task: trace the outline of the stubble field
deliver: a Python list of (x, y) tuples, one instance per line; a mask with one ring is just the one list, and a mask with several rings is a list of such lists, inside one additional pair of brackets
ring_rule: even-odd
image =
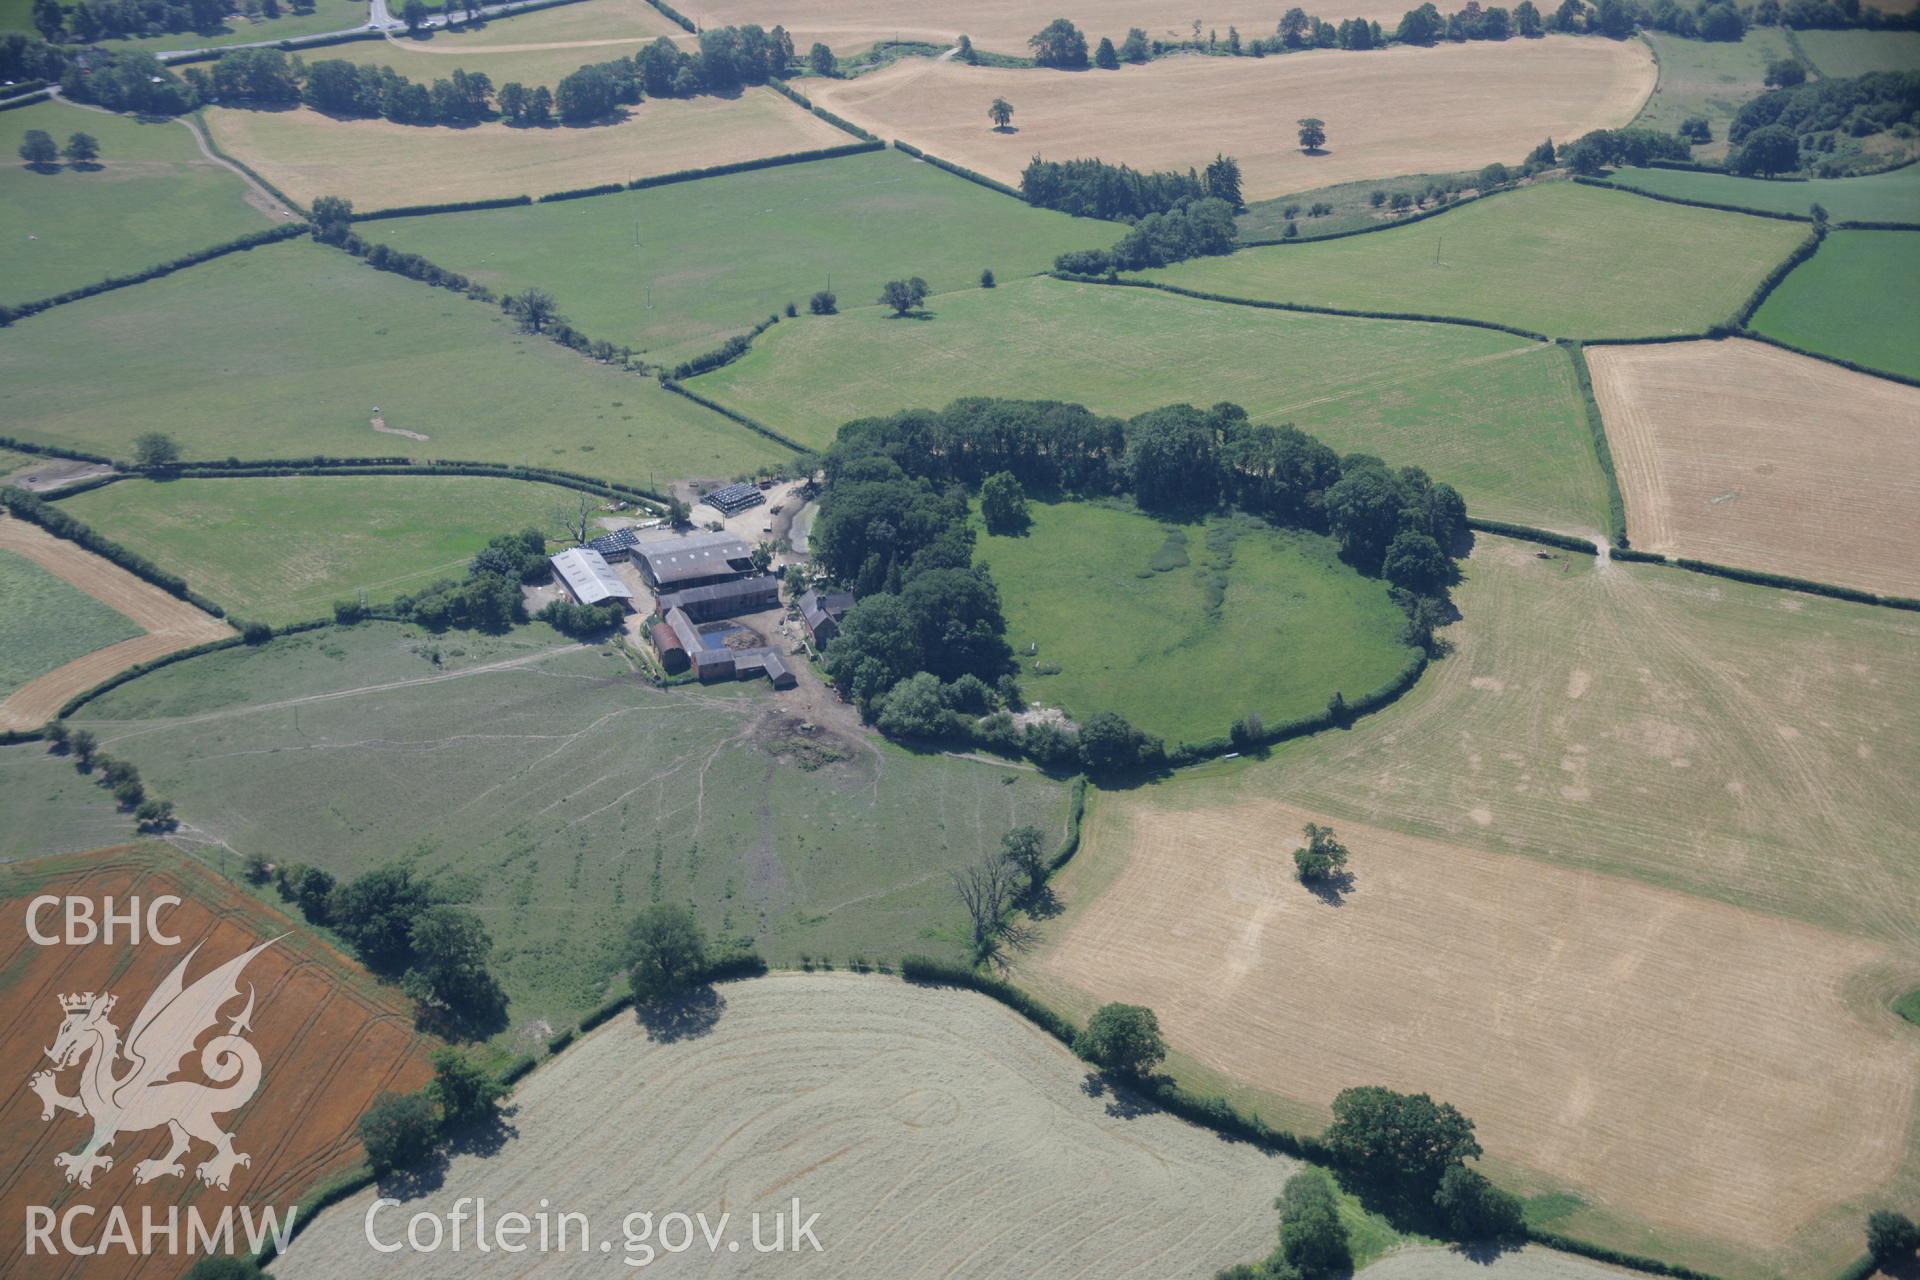
[(346, 197), (361, 211), (434, 203), (546, 193), (839, 145), (852, 141), (850, 136), (765, 89), (750, 89), (737, 96), (650, 100), (627, 110), (626, 120), (587, 127), (519, 128), (496, 122), (463, 127), (402, 125), (381, 119), (338, 119), (304, 108), (275, 111), (209, 106), (203, 116), (216, 142), (302, 204), (324, 193)]
[[(1101, 999), (1154, 1007), (1174, 1045), (1231, 1079), (1324, 1109), (1342, 1087), (1372, 1082), (1449, 1099), (1472, 1117), (1491, 1156), (1535, 1169), (1603, 1211), (1765, 1250), (1781, 1247), (1818, 1213), (1888, 1183), (1907, 1156), (1920, 1042), (1858, 991), (1900, 956), (1893, 949), (1665, 890), (1343, 822), (1337, 828), (1353, 852), (1354, 881), (1335, 906), (1296, 882), (1290, 856), (1302, 825), (1328, 816), (1270, 800), (1192, 807), (1159, 788), (1098, 799), (1079, 867), (1058, 886), (1070, 906), (1032, 966), (1042, 978)], [(1076, 898), (1077, 877), (1112, 876), (1096, 897)]]
[[(532, 1075), (514, 1094), (513, 1137), (492, 1157), (455, 1156), (440, 1187), (407, 1204), (403, 1213), (446, 1211), (458, 1196), (486, 1196), (490, 1212), (536, 1211), (538, 1198), (587, 1215), (596, 1237), (627, 1258), (619, 1222), (632, 1209), (653, 1206), (732, 1215), (728, 1231), (741, 1248), (657, 1258), (673, 1274), (871, 1278), (944, 1275), (1022, 1278), (1044, 1265), (1050, 1273), (1151, 1277), (1202, 1273), (1270, 1251), (1275, 1227), (1272, 1199), (1297, 1166), (1159, 1114), (1131, 1114), (1085, 1086), (1087, 1067), (1012, 1011), (966, 991), (914, 988), (887, 976), (783, 975), (720, 986), (718, 1020), (708, 1032), (664, 1042), (623, 1014)], [(521, 1274), (526, 1260), (495, 1254), (378, 1255), (368, 1248), (361, 1224), (378, 1191), (369, 1189), (330, 1209), (274, 1269), (289, 1280), (397, 1275), (424, 1277)], [(765, 1232), (796, 1196), (816, 1223), (821, 1250), (758, 1255), (749, 1247), (751, 1214), (762, 1213)], [(552, 1258), (581, 1274), (606, 1260)], [(377, 1220), (380, 1230), (406, 1219), (394, 1210)]]
[[(1141, 273), (1143, 279), (1229, 296), (1354, 309), (1457, 316), (1512, 325), (1556, 337), (1639, 337), (1700, 332), (1727, 320), (1771, 270), (1805, 238), (1807, 228), (1793, 223), (1676, 205), (1625, 193), (1561, 182), (1527, 187), (1480, 200), (1419, 223), (1329, 242), (1250, 248)], [(1578, 279), (1577, 288), (1554, 284)]]
[(279, 624), (328, 615), (333, 601), (358, 597), (380, 603), (442, 577), (462, 578), (470, 559), (494, 536), (531, 527), (559, 535), (555, 512), (577, 510), (576, 491), (519, 481), (472, 477), (332, 477), (125, 481), (65, 501), (61, 509), (185, 578), (199, 591), (239, 616)]
[(588, 0), (490, 21), (480, 27), (430, 30), (419, 37), (391, 33), (385, 40), (357, 42), (314, 51), (308, 59), (340, 58), (359, 65), (389, 67), (415, 81), (429, 82), (449, 75), (454, 68), (487, 74), (496, 87), (516, 80), (530, 89), (541, 84), (551, 89), (578, 67), (634, 56), (661, 37), (690, 46), (696, 39), (644, 0)]
[(1638, 548), (1852, 586), (1891, 595), (1920, 596), (1920, 527), (1910, 517), (1920, 493), (1920, 466), (1913, 449), (1920, 432), (1920, 390), (1761, 344), (1734, 339), (1717, 342), (1588, 348), (1587, 356), (1626, 498), (1631, 542)]
[(813, 292), (831, 287), (846, 310), (873, 303), (886, 280), (918, 275), (938, 294), (976, 286), (983, 268), (1007, 282), (1048, 269), (1060, 252), (1107, 245), (1123, 232), (1116, 224), (1030, 208), (892, 151), (805, 163), (587, 200), (361, 224), (363, 237), (423, 255), (505, 292), (537, 284), (553, 292), (572, 321), (589, 332), (632, 345), (662, 364), (710, 349), (794, 302), (804, 315)]
[(1476, 515), (1584, 532), (1604, 530), (1607, 496), (1567, 354), (1504, 334), (1461, 327), (1290, 313), (1213, 303), (1149, 290), (1037, 280), (932, 298), (928, 320), (896, 320), (880, 307), (866, 307), (822, 320), (785, 321), (759, 337), (748, 355), (689, 384), (701, 393), (769, 423), (810, 446), (824, 448), (844, 421), (983, 394), (1080, 402), (1101, 413), (1128, 416), (1169, 403), (1237, 402), (1259, 423), (1292, 423), (1342, 452), (1365, 451), (1403, 465), (1418, 465), (1460, 489)]
[[(51, 719), (70, 698), (129, 666), (232, 634), (228, 625), (69, 541), (54, 538), (39, 527), (12, 517), (0, 517), (0, 552), (16, 554), (85, 595), (123, 622), (131, 623), (137, 634), (87, 650), (8, 690), (0, 706), (0, 731), (36, 728)], [(120, 635), (125, 629), (110, 622), (110, 635)], [(9, 599), (10, 608), (25, 604)]]
[[(21, 928), (10, 929), (4, 955), (7, 987), (0, 1059), (22, 1075), (51, 1065), (42, 1054), (63, 1017), (58, 995), (110, 991), (119, 999), (111, 1019), (124, 1033), (164, 977), (197, 946), (187, 983), (267, 939), (278, 939), (246, 967), (239, 984), (256, 992), (249, 1040), (261, 1054), (262, 1080), (250, 1103), (216, 1118), (252, 1163), (234, 1170), (228, 1191), (201, 1184), (193, 1167), (212, 1153), (198, 1140), (185, 1158), (184, 1176), (134, 1184), (137, 1162), (166, 1152), (164, 1130), (126, 1131), (111, 1145), (112, 1169), (96, 1173), (90, 1191), (68, 1185), (53, 1156), (81, 1149), (90, 1129), (85, 1119), (61, 1112), (43, 1123), (40, 1098), (23, 1086), (10, 1090), (0, 1112), (6, 1155), (0, 1158), (0, 1203), (11, 1222), (22, 1222), (26, 1205), (93, 1206), (97, 1216), (77, 1218), (77, 1236), (100, 1233), (108, 1204), (127, 1208), (137, 1229), (142, 1205), (164, 1217), (169, 1205), (192, 1206), (208, 1221), (229, 1204), (285, 1212), (298, 1196), (364, 1158), (353, 1125), (381, 1089), (408, 1090), (425, 1082), (431, 1041), (416, 1031), (405, 1000), (376, 986), (330, 946), (164, 846), (143, 843), (0, 868), (0, 897), (11, 920), (24, 919), (27, 899), (43, 893), (104, 898), (179, 896), (183, 903), (160, 915), (161, 926), (181, 940), (178, 945), (35, 945)], [(183, 1269), (181, 1256), (157, 1250), (146, 1256), (24, 1258), (24, 1235), (10, 1230), (0, 1248), (0, 1270), (45, 1277), (175, 1276)], [(75, 1093), (78, 1073), (68, 1069), (57, 1078), (61, 1093)], [(222, 1026), (241, 1010), (241, 996), (223, 1009)], [(198, 1055), (188, 1059), (182, 1078), (197, 1079)]]
[[(1539, 40), (1396, 48), (1378, 52), (1316, 51), (1262, 59), (1178, 56), (1111, 72), (973, 67), (954, 61), (909, 60), (855, 80), (808, 86), (813, 100), (885, 137), (901, 137), (949, 160), (1013, 185), (1033, 155), (1059, 161), (1089, 156), (1142, 169), (1188, 170), (1223, 152), (1239, 159), (1249, 201), (1359, 179), (1468, 168), (1494, 161), (1516, 164), (1545, 136), (1565, 138), (1630, 122), (1655, 84), (1655, 64), (1639, 43), (1551, 36)], [(1325, 154), (1306, 155), (1298, 148), (1293, 120), (1310, 116), (1325, 120), (1329, 139)], [(995, 132), (986, 117), (986, 105), (998, 96), (1015, 106), (1011, 132)]]
[[(284, 210), (257, 208), (251, 190), (236, 174), (201, 155), (188, 129), (166, 119), (147, 122), (61, 103), (45, 102), (0, 114), (0, 221), (8, 230), (0, 242), (0, 305), (40, 300), (114, 275), (131, 273), (217, 243), (267, 229), (284, 218)], [(14, 155), (28, 129), (49, 132), (62, 147), (73, 132), (87, 132), (100, 143), (99, 169), (79, 170), (63, 162), (54, 172), (33, 172)]]
[(789, 455), (787, 450), (641, 378), (590, 362), (543, 337), (520, 335), (498, 309), (374, 269), (332, 249), (300, 241), (251, 250), (151, 283), (74, 303), (18, 323), (0, 344), (0, 416), (37, 441), (125, 457), (139, 433), (155, 429), (173, 436), (188, 459), (403, 456), (545, 465), (664, 489), (675, 476), (734, 474)]
[(176, 801), (189, 843), (317, 865), (345, 878), (398, 858), (473, 904), (497, 942), (495, 964), (517, 1029), (563, 1026), (605, 998), (619, 936), (649, 901), (690, 901), (711, 937), (755, 944), (774, 965), (812, 956), (891, 958), (911, 950), (958, 956), (963, 922), (948, 871), (981, 857), (1009, 828), (1033, 822), (1060, 838), (1064, 788), (1024, 767), (983, 764), (854, 738), (838, 719), (801, 729), (803, 714), (760, 682), (659, 691), (641, 682), (617, 650), (571, 645), (538, 624), (498, 637), (369, 623), (211, 655), (165, 669), (98, 699), (78, 715), (114, 757), (134, 760), (151, 787)]

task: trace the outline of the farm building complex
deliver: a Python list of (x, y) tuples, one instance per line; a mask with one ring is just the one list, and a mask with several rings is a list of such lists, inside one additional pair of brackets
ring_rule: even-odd
[(840, 621), (853, 606), (855, 598), (852, 592), (823, 592), (816, 589), (803, 594), (797, 602), (802, 623), (816, 646), (823, 646), (838, 634)]
[(706, 494), (700, 501), (726, 515), (733, 515), (765, 501), (765, 496), (755, 484), (741, 482), (728, 485)]
[(649, 586), (662, 591), (697, 587), (730, 580), (752, 571), (751, 549), (740, 538), (724, 533), (701, 533), (654, 542), (634, 544), (630, 554)]
[(633, 591), (617, 577), (603, 554), (588, 547), (576, 547), (561, 552), (549, 558), (555, 575), (576, 603), (590, 606), (614, 600), (630, 611), (635, 608)]

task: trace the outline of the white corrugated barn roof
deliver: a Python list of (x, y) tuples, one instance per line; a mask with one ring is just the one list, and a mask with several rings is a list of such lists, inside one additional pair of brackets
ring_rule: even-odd
[(610, 599), (633, 600), (633, 592), (619, 579), (599, 552), (584, 547), (574, 547), (550, 557), (552, 565), (582, 604), (597, 604)]

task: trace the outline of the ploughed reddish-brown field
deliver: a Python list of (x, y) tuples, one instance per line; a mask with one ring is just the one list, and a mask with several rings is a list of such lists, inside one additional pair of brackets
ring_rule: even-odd
[(1898, 595), (1920, 596), (1920, 523), (1913, 515), (1920, 498), (1920, 390), (1749, 340), (1729, 339), (1674, 344), (1588, 347), (1587, 356), (1627, 505), (1629, 538), (1635, 547)]
[(1451, 1100), (1473, 1119), (1490, 1158), (1575, 1192), (1592, 1214), (1757, 1252), (1779, 1249), (1826, 1209), (1903, 1191), (1920, 1061), (1920, 1040), (1884, 1006), (1884, 989), (1919, 975), (1913, 953), (1651, 885), (1343, 821), (1333, 824), (1352, 852), (1353, 883), (1342, 894), (1318, 895), (1298, 883), (1291, 858), (1303, 823), (1328, 819), (1269, 798), (1193, 807), (1155, 789), (1101, 795), (1089, 814), (1086, 842), (1060, 887), (1068, 909), (1024, 968), (1024, 980), (1077, 1009), (1110, 999), (1152, 1006), (1175, 1049), (1225, 1078), (1321, 1115), (1341, 1088), (1374, 1083)]
[[(1516, 164), (1547, 135), (1561, 140), (1631, 122), (1654, 87), (1658, 71), (1645, 44), (1555, 36), (1537, 40), (1394, 48), (1367, 53), (1321, 50), (1261, 59), (1179, 55), (1109, 72), (975, 67), (953, 60), (906, 59), (881, 71), (846, 81), (805, 81), (813, 101), (887, 138), (901, 139), (1011, 185), (1034, 155), (1053, 160), (1093, 157), (1138, 168), (1188, 170), (1224, 152), (1241, 162), (1245, 198), (1257, 200), (1344, 182), (1473, 168), (1495, 161)], [(1305, 116), (1324, 120), (1328, 142), (1318, 155), (1300, 151), (1295, 121)], [(1015, 109), (1009, 131), (996, 131), (986, 114), (994, 98), (1005, 98)]]
[[(137, 1231), (143, 1208), (191, 1207), (209, 1223), (228, 1205), (284, 1213), (303, 1192), (365, 1158), (353, 1128), (379, 1091), (416, 1089), (432, 1074), (426, 1060), (434, 1040), (417, 1032), (404, 999), (378, 985), (302, 926), (250, 898), (161, 844), (143, 844), (12, 864), (0, 870), (0, 909), (6, 916), (0, 1064), (15, 1082), (0, 1105), (0, 1218), (10, 1225), (0, 1237), (0, 1274), (41, 1277), (170, 1277), (184, 1272), (195, 1259), (160, 1248), (146, 1258), (117, 1249), (95, 1258), (26, 1256), (22, 1227), (29, 1206), (45, 1206), (59, 1216), (74, 1206), (91, 1206), (94, 1217), (76, 1216), (74, 1234), (80, 1243), (100, 1242), (110, 1207), (124, 1206)], [(186, 985), (267, 939), (277, 939), (239, 973), (237, 997), (219, 1007), (217, 1021), (194, 1042), (199, 1047), (227, 1031), (253, 992), (252, 1030), (240, 1033), (259, 1053), (262, 1077), (250, 1102), (214, 1117), (251, 1163), (234, 1169), (227, 1191), (202, 1184), (195, 1170), (213, 1151), (198, 1139), (180, 1159), (184, 1173), (135, 1185), (138, 1162), (167, 1154), (165, 1127), (123, 1133), (104, 1151), (113, 1161), (86, 1189), (67, 1182), (54, 1156), (83, 1149), (92, 1123), (63, 1110), (43, 1122), (41, 1102), (27, 1080), (54, 1065), (44, 1056), (63, 1025), (62, 995), (111, 992), (118, 1000), (108, 1017), (126, 1041), (149, 996), (192, 949), (199, 948), (183, 977)], [(181, 939), (176, 947), (154, 943), (38, 946), (25, 929), (28, 902), (43, 894), (92, 898), (97, 914), (110, 894), (118, 910), (171, 893), (184, 901), (158, 918), (163, 930)], [(197, 1049), (186, 1056), (174, 1079), (208, 1084)], [(55, 1074), (59, 1093), (76, 1097), (85, 1060)], [(62, 933), (58, 909), (40, 916), (42, 933)]]

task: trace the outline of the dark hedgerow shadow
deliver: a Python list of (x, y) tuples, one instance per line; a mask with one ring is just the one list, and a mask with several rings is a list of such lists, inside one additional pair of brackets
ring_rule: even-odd
[(724, 998), (711, 986), (703, 986), (678, 997), (635, 1008), (636, 1019), (646, 1030), (649, 1041), (666, 1044), (708, 1035), (717, 1023), (726, 1005)]

